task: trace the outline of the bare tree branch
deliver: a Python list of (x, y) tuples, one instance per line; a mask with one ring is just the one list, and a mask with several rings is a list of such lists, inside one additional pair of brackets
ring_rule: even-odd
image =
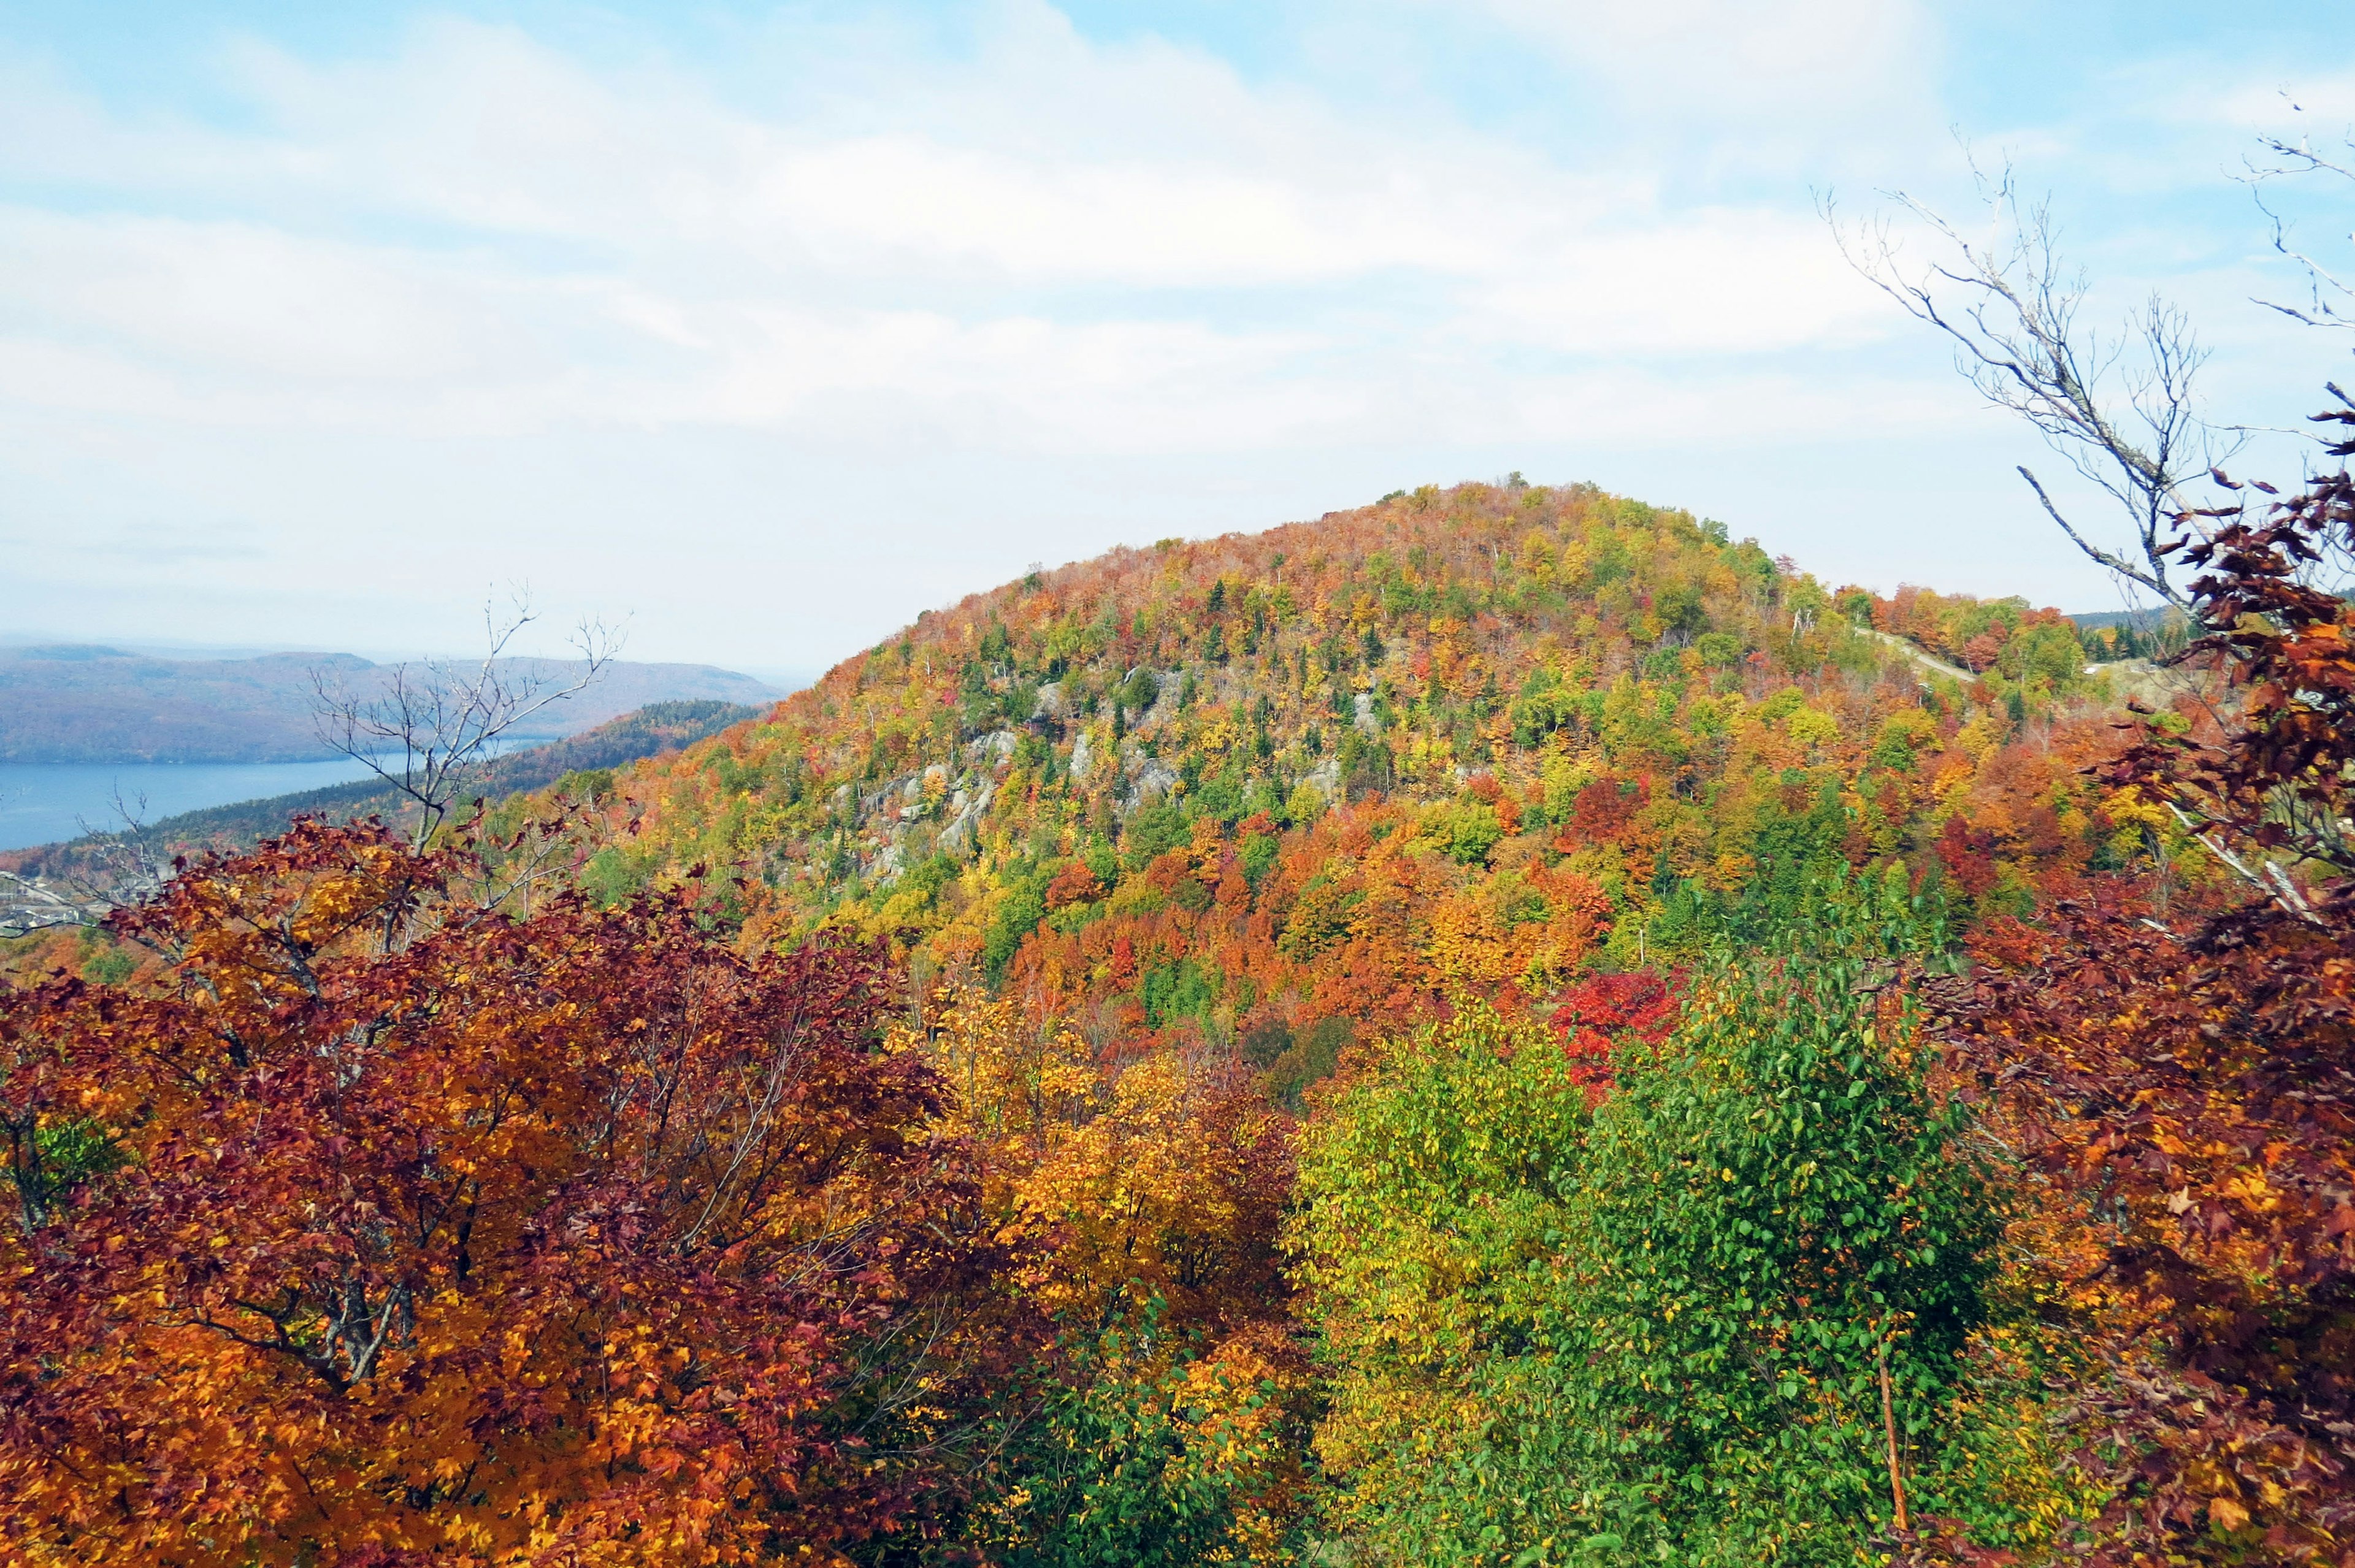
[(413, 842), (422, 848), (445, 819), (464, 784), (495, 752), (496, 742), (526, 720), (591, 686), (620, 653), (624, 634), (598, 621), (583, 621), (570, 640), (581, 661), (576, 678), (562, 681), (538, 669), (518, 670), (506, 656), (518, 633), (537, 620), (527, 593), (518, 590), (503, 613), (494, 601), (485, 605), (485, 653), (476, 665), (433, 659), (395, 666), (388, 683), (374, 691), (354, 692), (338, 673), (313, 671), (314, 725), (324, 742), (365, 765), (411, 801), (419, 810)]
[[(2291, 222), (2267, 200), (2268, 187), (2328, 176), (2342, 202), (2355, 184), (2355, 133), (2342, 129), (2337, 146), (2319, 150), (2312, 135), (2259, 138), (2263, 155), (2244, 159), (2242, 179), (2271, 227), (2274, 251), (2303, 272), (2307, 299), (2301, 306), (2259, 297), (2252, 302), (2307, 326), (2355, 332), (2355, 283), (2309, 252), (2290, 244)], [(2321, 542), (2321, 556), (2311, 579), (2342, 594), (2355, 576), (2355, 542), (2336, 532)], [(2307, 423), (2325, 427), (2320, 435), (2310, 430), (2293, 432), (2322, 443), (2328, 453), (2345, 458), (2337, 443), (2345, 430), (2340, 414), (2328, 412), (2312, 415)], [(2343, 410), (2355, 410), (2355, 400), (2335, 381), (2324, 385)], [(2284, 100), (2292, 115), (2305, 115), (2304, 107), (2285, 92)], [(2347, 221), (2343, 207), (2338, 221)]]
[[(2318, 151), (2311, 135), (2292, 140), (2265, 136), (2258, 143), (2266, 156), (2244, 160), (2243, 180), (2270, 225), (2275, 251), (2298, 265), (2306, 276), (2308, 298), (2303, 307), (2258, 297), (2254, 302), (2307, 325), (2355, 331), (2355, 286), (2306, 251), (2293, 248), (2289, 240), (2290, 224), (2265, 198), (2265, 187), (2273, 183), (2324, 174), (2355, 182), (2355, 137), (2345, 138), (2345, 150)], [(2305, 112), (2293, 99), (2287, 104), (2293, 114)]]
[(2154, 294), (2114, 338), (2081, 326), (2077, 316), (2091, 287), (2083, 272), (2066, 267), (2048, 203), (2023, 207), (2009, 167), (1990, 177), (1973, 167), (1989, 222), (1987, 239), (1975, 240), (1929, 206), (1902, 192), (1883, 193), (1934, 234), (1945, 255), (1923, 266), (1908, 263), (1887, 219), (1846, 225), (1828, 195), (1818, 208), (1851, 266), (1912, 315), (1945, 334), (1956, 348), (1956, 368), (1991, 404), (2019, 415), (2124, 513), (2134, 542), (2126, 549), (2108, 548), (2062, 513), (2039, 478), (2024, 465), (2019, 469), (2044, 509), (2082, 552), (2114, 573), (2189, 613), (2190, 599), (2170, 578), (2167, 556), (2179, 530), (2209, 515), (2189, 502), (2182, 488), (2237, 449), (2237, 442), (2222, 441), (2195, 411), (2194, 383), (2208, 357), (2180, 310)]
[(103, 830), (77, 816), (89, 852), (68, 861), (69, 869), (52, 878), (0, 870), (0, 887), (6, 890), (5, 901), (0, 901), (0, 938), (12, 938), (51, 928), (97, 926), (116, 910), (146, 901), (160, 891), (170, 871), (147, 831), (145, 797), (126, 804), (118, 789), (112, 800), (121, 827)]

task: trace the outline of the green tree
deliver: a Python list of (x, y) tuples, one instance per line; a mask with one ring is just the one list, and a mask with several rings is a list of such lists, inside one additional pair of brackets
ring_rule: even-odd
[[(1862, 928), (1773, 959), (1718, 957), (1691, 983), (1680, 1025), (1662, 1046), (1618, 1042), (1613, 1091), (1590, 1115), (1576, 1075), (1538, 1031), (1477, 1015), (1384, 1048), (1306, 1132), (1296, 1233), (1336, 1396), (1318, 1442), (1336, 1483), (1330, 1520), (1382, 1562), (1849, 1563), (1892, 1521), (1891, 1435), (1916, 1507), (1969, 1518), (1989, 1509), (1955, 1439), (1966, 1344), (1988, 1313), (1983, 1293), (1996, 1223), (1982, 1176), (1962, 1151), (1958, 1112), (1929, 1090), (1913, 1018), (1875, 988), (1877, 932)], [(1884, 1426), (1880, 1378), (1887, 1368), (1891, 1421)]]

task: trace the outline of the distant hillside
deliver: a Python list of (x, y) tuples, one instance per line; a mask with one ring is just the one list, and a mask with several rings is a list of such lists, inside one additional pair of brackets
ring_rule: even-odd
[(2190, 637), (2190, 623), (2180, 610), (2169, 606), (2129, 611), (2083, 613), (2072, 615), (2092, 656), (2105, 662), (2158, 657), (2181, 650)]
[[(611, 788), (611, 771), (639, 760), (666, 754), (761, 713), (762, 709), (706, 699), (654, 703), (576, 736), (496, 759), (468, 793), (494, 799), (570, 780), (587, 795)], [(284, 831), (297, 815), (316, 815), (340, 820), (378, 815), (396, 823), (404, 816), (406, 800), (376, 778), (304, 792), (208, 808), (160, 820), (144, 829), (150, 841), (163, 856), (208, 848), (234, 848)], [(0, 868), (30, 876), (57, 876), (87, 852), (87, 845), (80, 841), (0, 854)]]
[(1299, 1075), (1329, 1064), (1336, 1040), (1424, 1017), (1465, 987), (1522, 1008), (1591, 968), (1636, 967), (1685, 952), (1735, 904), (1799, 899), (1806, 878), (1833, 866), (1945, 888), (1955, 909), (2026, 909), (2039, 891), (2138, 853), (2140, 826), (2083, 772), (2094, 748), (2115, 744), (2114, 688), (2066, 616), (2018, 600), (1831, 588), (1720, 526), (1594, 489), (1475, 485), (1426, 490), (1263, 533), (1116, 550), (932, 611), (757, 720), (622, 773), (583, 847), (582, 881), (602, 898), (731, 865), (742, 879), (714, 885), (763, 945), (827, 924), (910, 944), (927, 965), (989, 981), (1124, 1051), (1189, 1035), (1243, 1041), (1255, 1062), (1300, 1048)]
[[(313, 671), (325, 671), (357, 692), (389, 677), (392, 669), (347, 654), (280, 654), (237, 659), (173, 659), (133, 655), (99, 645), (0, 647), (0, 763), (305, 762), (335, 754), (316, 737), (312, 721)], [(592, 687), (535, 717), (536, 737), (552, 738), (579, 733), (654, 702), (690, 700), (762, 706), (779, 693), (748, 676), (704, 665), (613, 663)], [(566, 661), (517, 658), (500, 661), (512, 674), (565, 680), (577, 667)]]
[(2068, 618), (2083, 630), (2099, 630), (2120, 626), (2131, 626), (2139, 631), (2153, 631), (2183, 619), (2182, 612), (2169, 605), (2133, 610), (2074, 613)]

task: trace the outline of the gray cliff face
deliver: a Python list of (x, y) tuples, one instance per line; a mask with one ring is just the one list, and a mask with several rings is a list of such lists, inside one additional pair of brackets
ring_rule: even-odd
[[(833, 797), (837, 813), (853, 823), (859, 875), (872, 886), (884, 886), (936, 853), (967, 858), (979, 847), (984, 822), (999, 797), (1024, 740), (1023, 731), (1000, 729), (972, 737), (960, 745), (953, 758), (860, 788), (840, 786)], [(1082, 715), (1061, 682), (1041, 686), (1025, 727), (1077, 781), (1099, 780), (1110, 769), (1114, 809), (1120, 817), (1178, 795), (1183, 786), (1178, 771), (1152, 751), (1156, 735), (1178, 720), (1185, 670), (1145, 671), (1156, 680), (1155, 699), (1141, 711), (1124, 714), (1127, 733), (1115, 742), (1108, 710)], [(1332, 799), (1339, 795), (1339, 763), (1329, 756), (1301, 775), (1281, 781), (1286, 791), (1306, 783)], [(1224, 671), (1194, 671), (1199, 700), (1216, 701), (1231, 697)], [(1379, 727), (1368, 695), (1357, 699), (1357, 723), (1369, 731)]]
[(1060, 725), (1071, 715), (1060, 683), (1050, 683), (1039, 687), (1031, 719)]
[(1123, 753), (1124, 773), (1128, 784), (1126, 800), (1132, 809), (1153, 804), (1168, 796), (1179, 783), (1178, 773), (1156, 757), (1149, 756), (1133, 743), (1124, 747)]

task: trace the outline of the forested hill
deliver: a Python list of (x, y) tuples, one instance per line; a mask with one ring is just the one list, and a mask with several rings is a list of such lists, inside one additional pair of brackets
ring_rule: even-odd
[(2025, 603), (1834, 589), (1718, 525), (1581, 487), (1468, 485), (1412, 493), (1259, 534), (1122, 549), (971, 597), (842, 664), (763, 720), (619, 776), (583, 876), (605, 898), (703, 866), (741, 868), (750, 939), (777, 943), (826, 922), (919, 945), (932, 961), (1000, 981), (1130, 1050), (1169, 1033), (1248, 1039), (1264, 1064), (1294, 1041), (1416, 1017), (1451, 984), (1542, 999), (1584, 967), (1675, 954), (1720, 905), (1786, 888), (1806, 865), (1838, 862), (1945, 886), (1958, 905), (2012, 902), (2115, 857), (2136, 832), (2080, 773), (2076, 747), (2111, 681), (2088, 667), (2121, 649)]
[[(242, 854), (193, 860), (143, 906), (0, 947), (0, 1079), (20, 1222), (0, 1230), (0, 1537), (59, 1543), (44, 1561), (302, 1562), (324, 1541), (458, 1562), (630, 1559), (1174, 1567), (1199, 1563), (1853, 1568), (1859, 1563), (2344, 1563), (2350, 1156), (2350, 644), (2346, 605), (2294, 571), (2355, 536), (2355, 481), (2339, 479), (2333, 514), (2222, 528), (2199, 614), (2236, 629), (2158, 673), (2123, 639), (2019, 603), (1831, 587), (1711, 524), (1577, 486), (1431, 489), (1264, 534), (1119, 550), (938, 611), (761, 716), (626, 769), (581, 768), (421, 847), (375, 826), (310, 822)], [(2178, 699), (2121, 729), (2120, 688)]]

